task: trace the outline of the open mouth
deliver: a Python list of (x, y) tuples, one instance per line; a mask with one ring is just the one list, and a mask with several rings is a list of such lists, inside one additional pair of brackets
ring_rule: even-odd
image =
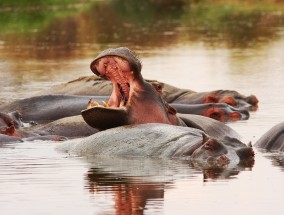
[(124, 107), (128, 104), (130, 96), (130, 91), (131, 81), (133, 78), (133, 73), (129, 64), (127, 60), (118, 56), (106, 56), (99, 59), (95, 62), (93, 66), (100, 76), (106, 79), (111, 81), (113, 85), (113, 89), (112, 93), (108, 102), (102, 102), (102, 105), (98, 104), (98, 102), (90, 100), (88, 104), (87, 108), (100, 107), (119, 108)]
[(130, 85), (130, 84), (126, 82), (126, 85), (125, 82), (122, 86), (120, 83), (117, 83), (117, 88), (118, 86), (119, 91), (116, 92), (116, 96), (117, 96), (119, 103), (118, 101), (119, 107), (123, 107), (126, 106), (127, 103), (129, 99)]

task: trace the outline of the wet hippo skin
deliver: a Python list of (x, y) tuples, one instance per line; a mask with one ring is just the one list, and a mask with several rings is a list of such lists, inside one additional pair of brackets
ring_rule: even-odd
[(59, 151), (71, 154), (75, 154), (81, 156), (99, 155), (100, 156), (145, 157), (175, 158), (190, 159), (201, 162), (205, 165), (225, 166), (229, 164), (236, 165), (245, 160), (253, 161), (254, 154), (252, 148), (245, 145), (235, 138), (225, 137), (218, 140), (210, 137), (202, 131), (198, 129), (164, 124), (151, 123), (147, 124), (123, 126), (99, 132), (95, 134), (80, 140), (72, 140), (64, 142), (57, 147)]
[(274, 126), (264, 134), (262, 136), (254, 145), (255, 147), (271, 151), (283, 152), (284, 150), (284, 122), (282, 122)]

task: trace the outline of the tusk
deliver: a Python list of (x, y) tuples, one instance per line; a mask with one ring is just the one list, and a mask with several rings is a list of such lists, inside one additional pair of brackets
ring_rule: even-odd
[(92, 107), (96, 107), (100, 106), (98, 102), (96, 101), (94, 101), (92, 105), (94, 106)]
[(88, 103), (87, 108), (88, 109), (95, 107), (102, 106), (100, 105), (99, 104), (97, 101), (92, 101), (92, 99), (90, 99)]
[(105, 108), (109, 107), (109, 105), (104, 101), (102, 101), (102, 103)]
[(88, 103), (87, 108), (88, 109), (92, 108), (92, 99), (90, 99)]

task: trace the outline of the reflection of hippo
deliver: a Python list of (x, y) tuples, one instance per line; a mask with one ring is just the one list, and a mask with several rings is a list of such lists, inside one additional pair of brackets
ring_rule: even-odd
[(190, 157), (197, 161), (203, 162), (205, 166), (212, 165), (217, 166), (219, 165), (224, 166), (230, 164), (235, 165), (244, 160), (253, 160), (254, 154), (252, 148), (247, 146), (234, 138), (226, 137), (218, 139), (210, 138), (202, 130), (185, 127), (162, 124), (151, 123), (149, 124), (135, 125), (118, 127), (99, 132), (93, 135), (80, 140), (76, 140), (68, 141), (58, 146), (58, 150), (81, 156), (96, 155), (104, 156), (141, 157), (158, 157), (163, 158), (168, 157), (172, 158), (173, 157), (189, 159)]
[(278, 124), (273, 127), (262, 136), (254, 145), (256, 147), (270, 151), (278, 151), (283, 152), (284, 150), (284, 122)]
[(190, 161), (181, 160), (163, 159), (139, 158), (121, 158), (98, 157), (93, 156), (87, 158), (88, 167), (90, 168), (87, 173), (84, 174), (85, 183), (84, 187), (88, 189), (90, 193), (96, 195), (103, 193), (107, 190), (110, 195), (115, 197), (113, 201), (115, 212), (112, 214), (137, 214), (152, 213), (148, 206), (149, 201), (157, 199), (161, 202), (164, 201), (165, 195), (175, 182), (184, 179), (185, 175), (191, 178), (200, 178), (201, 171), (204, 174), (204, 182), (213, 179), (223, 179), (230, 180), (241, 171), (248, 169), (241, 166), (233, 168), (205, 168), (200, 171), (196, 171), (193, 169)]

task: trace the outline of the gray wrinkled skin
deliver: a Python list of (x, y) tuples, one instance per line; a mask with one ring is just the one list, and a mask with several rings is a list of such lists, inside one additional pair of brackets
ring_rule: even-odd
[(0, 134), (0, 149), (2, 145), (2, 144), (13, 143), (19, 142), (23, 142), (23, 140), (19, 138), (12, 136), (11, 136)]
[[(18, 111), (22, 114), (24, 122), (25, 121), (48, 122), (67, 117), (81, 114), (81, 110), (86, 109), (89, 99), (94, 99), (94, 97), (90, 96), (85, 96), (63, 95), (41, 95), (43, 96), (38, 96), (19, 100), (0, 106), (0, 111), (5, 113), (13, 111)], [(101, 103), (104, 100), (108, 97), (95, 97), (95, 100)]]
[(91, 136), (81, 139), (67, 141), (58, 146), (56, 150), (72, 155), (88, 157), (104, 156), (110, 158), (115, 157), (132, 158), (130, 157), (164, 158), (174, 158), (190, 160), (196, 165), (206, 167), (232, 167), (237, 165), (246, 160), (251, 159), (253, 162), (253, 150), (237, 139), (229, 137), (224, 137), (220, 139), (213, 139), (208, 136), (201, 130), (187, 127), (175, 126), (173, 125), (154, 123), (147, 124), (124, 126), (114, 128), (99, 132)]
[(35, 132), (44, 135), (58, 135), (70, 138), (78, 138), (82, 137), (89, 136), (97, 132), (98, 132), (98, 130), (87, 125), (80, 114), (79, 116), (74, 116), (62, 118), (63, 119), (56, 120), (47, 124), (43, 125), (36, 126), (33, 130)]
[(195, 149), (203, 144), (206, 137), (205, 133), (200, 130), (186, 127), (175, 126), (164, 124), (150, 123), (152, 124), (144, 124), (132, 126), (124, 126), (106, 130), (80, 140), (67, 141), (56, 148), (57, 150), (71, 154), (75, 154), (80, 156), (97, 155), (139, 157), (158, 157), (162, 158), (171, 157), (189, 157)]
[(284, 152), (284, 122), (283, 122), (274, 126), (261, 137), (254, 145), (255, 147), (263, 149), (270, 151), (273, 151)]

